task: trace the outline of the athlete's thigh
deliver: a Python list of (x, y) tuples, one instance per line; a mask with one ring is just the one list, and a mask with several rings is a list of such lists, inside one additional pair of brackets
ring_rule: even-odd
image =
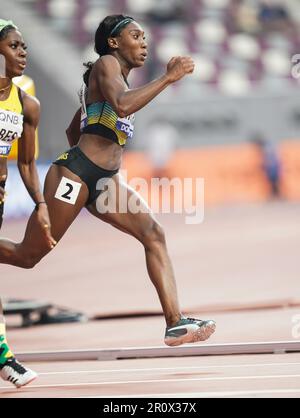
[(117, 209), (106, 213), (102, 213), (103, 207), (99, 198), (87, 208), (94, 216), (126, 233), (127, 233), (135, 237), (141, 241), (147, 232), (151, 230), (153, 226), (157, 222), (151, 210), (143, 198), (123, 180), (120, 174), (116, 174), (113, 178), (115, 185), (108, 194), (110, 208)]
[[(61, 166), (52, 165), (49, 170), (45, 180), (44, 191), (44, 195), (48, 208), (50, 218), (52, 235), (56, 241), (60, 240), (66, 231), (75, 219), (84, 205), (88, 197), (88, 189), (81, 179), (66, 168)], [(37, 219), (37, 212), (34, 211), (32, 214), (28, 223), (23, 243), (22, 244), (33, 256), (36, 252), (42, 254), (47, 253), (49, 249), (44, 237), (44, 233)]]
[(78, 215), (81, 210), (85, 205), (88, 198), (89, 192), (87, 186), (80, 178), (65, 167), (56, 165), (52, 165), (48, 173), (45, 181), (44, 194), (48, 207), (51, 224), (51, 231), (54, 237), (57, 241), (60, 240), (63, 235)]

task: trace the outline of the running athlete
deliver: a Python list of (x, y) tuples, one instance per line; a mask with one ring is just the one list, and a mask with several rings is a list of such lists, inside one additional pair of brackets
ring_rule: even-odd
[[(22, 75), (26, 66), (26, 47), (21, 34), (13, 22), (0, 19), (0, 108), (0, 229), (2, 225), (5, 194), (5, 183), (7, 176), (7, 160), (14, 142), (18, 140), (18, 167), (25, 186), (36, 205), (36, 226), (39, 231), (40, 238), (50, 249), (54, 244), (50, 231), (50, 221), (47, 206), (39, 185), (39, 179), (34, 158), (35, 152), (35, 131), (39, 121), (40, 107), (38, 101), (34, 98), (29, 96), (12, 82), (13, 78)], [(0, 299), (0, 377), (11, 382), (18, 387), (24, 386), (36, 378), (36, 373), (20, 364), (13, 355), (7, 343), (5, 324), (2, 305)]]
[[(132, 138), (134, 126), (134, 113), (142, 108), (166, 88), (194, 70), (194, 63), (190, 57), (173, 57), (168, 64), (166, 74), (138, 89), (129, 89), (127, 79), (129, 72), (134, 68), (143, 67), (147, 57), (147, 45), (142, 27), (131, 17), (120, 15), (112, 15), (106, 17), (100, 24), (95, 35), (95, 49), (100, 58), (90, 66), (84, 78), (88, 88), (84, 87), (81, 96), (82, 107), (76, 113), (67, 133), (72, 148), (63, 154), (53, 163), (46, 177), (44, 192), (49, 211), (53, 236), (58, 242), (85, 205), (94, 216), (139, 240), (145, 248), (146, 260), (149, 275), (157, 291), (166, 320), (165, 343), (170, 346), (206, 340), (215, 330), (215, 322), (211, 320), (204, 321), (182, 316), (179, 306), (173, 269), (167, 250), (163, 229), (139, 195), (124, 182), (118, 173), (120, 167), (124, 145)], [(26, 268), (31, 268), (50, 251), (43, 239), (37, 220), (37, 213), (33, 212), (29, 221), (23, 242), (19, 244), (6, 240), (0, 240), (0, 262)], [(117, 207), (123, 203), (118, 200), (120, 196), (124, 196), (128, 203), (133, 198), (139, 199), (144, 208), (138, 213), (131, 213), (129, 205), (126, 213), (99, 213), (97, 205), (101, 191), (97, 189), (97, 182), (102, 179), (111, 179), (121, 192), (109, 197), (116, 200)]]

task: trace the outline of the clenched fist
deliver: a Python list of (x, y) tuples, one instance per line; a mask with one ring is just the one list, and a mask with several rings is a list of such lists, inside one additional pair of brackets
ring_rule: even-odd
[(173, 57), (169, 62), (167, 66), (167, 70), (166, 74), (170, 82), (172, 83), (177, 81), (184, 77), (185, 75), (194, 73), (193, 72), (195, 67), (195, 63), (191, 57), (183, 57), (177, 56), (179, 57)]

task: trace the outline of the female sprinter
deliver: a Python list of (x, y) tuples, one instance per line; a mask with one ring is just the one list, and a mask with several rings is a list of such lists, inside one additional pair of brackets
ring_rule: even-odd
[[(40, 239), (49, 250), (56, 244), (50, 234), (50, 223), (47, 206), (39, 185), (39, 179), (34, 158), (35, 152), (35, 131), (39, 122), (40, 108), (38, 101), (34, 98), (29, 96), (13, 83), (13, 78), (22, 75), (26, 66), (26, 47), (21, 34), (12, 22), (0, 19), (0, 108), (0, 229), (2, 225), (5, 191), (5, 181), (7, 177), (7, 158), (14, 142), (18, 140), (18, 167), (25, 186), (36, 205), (36, 227), (39, 232)], [(9, 348), (6, 337), (5, 324), (2, 305), (0, 299), (0, 375), (4, 380), (8, 380), (18, 387), (24, 386), (36, 378), (36, 373), (20, 364), (15, 358)]]
[[(59, 241), (84, 206), (96, 217), (131, 235), (140, 241), (145, 248), (146, 260), (149, 275), (158, 293), (166, 321), (165, 344), (172, 346), (206, 340), (215, 331), (215, 322), (210, 320), (206, 321), (182, 317), (179, 307), (173, 269), (168, 255), (164, 233), (148, 207), (144, 207), (140, 213), (132, 213), (128, 205), (127, 213), (100, 213), (97, 209), (97, 199), (101, 192), (97, 186), (98, 181), (102, 179), (112, 179), (118, 188), (124, 190), (128, 201), (137, 194), (125, 184), (118, 174), (121, 163), (123, 148), (127, 140), (132, 138), (134, 113), (142, 108), (170, 85), (194, 71), (194, 63), (190, 57), (174, 57), (168, 63), (166, 73), (159, 78), (140, 88), (128, 89), (127, 79), (129, 72), (144, 65), (147, 55), (147, 46), (142, 27), (132, 18), (121, 15), (112, 15), (105, 18), (100, 24), (95, 35), (95, 49), (100, 57), (91, 67), (85, 78), (88, 88), (82, 95), (82, 108), (78, 110), (67, 132), (71, 145), (78, 143), (56, 160), (47, 174), (44, 192), (51, 220), (51, 230), (54, 238)], [(20, 245), (7, 240), (0, 240), (0, 262), (30, 269), (51, 250), (43, 240), (37, 220), (37, 212), (32, 212), (23, 241)], [(116, 199), (117, 206), (123, 202), (118, 202), (118, 196), (125, 194), (116, 193), (111, 199)], [(80, 118), (82, 122), (82, 130), (80, 135)]]

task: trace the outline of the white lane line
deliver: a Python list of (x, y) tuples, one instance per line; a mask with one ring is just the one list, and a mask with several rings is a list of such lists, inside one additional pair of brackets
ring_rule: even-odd
[[(173, 398), (195, 398), (224, 397), (247, 396), (256, 396), (282, 394), (296, 394), (300, 393), (300, 389), (274, 389), (272, 390), (267, 390), (231, 391), (224, 392), (220, 391), (212, 392), (206, 392), (188, 393), (190, 392), (182, 393), (170, 393), (148, 394), (126, 395), (126, 398)], [(80, 397), (73, 397), (76, 398), (107, 398), (107, 396), (82, 396)], [(113, 395), (109, 395), (110, 398), (124, 398), (124, 395), (115, 396)]]
[(246, 367), (244, 368), (255, 367), (272, 367), (295, 366), (299, 366), (300, 363), (262, 363), (256, 364), (251, 364), (226, 365), (196, 366), (188, 366), (164, 368), (157, 368), (129, 369), (95, 370), (87, 370), (71, 371), (49, 372), (38, 372), (39, 376), (55, 375), (74, 374), (92, 374), (111, 373), (146, 372), (156, 372), (171, 371), (196, 370), (220, 369), (235, 368), (239, 368)]
[[(31, 385), (29, 389), (38, 388), (46, 388), (69, 387), (91, 386), (112, 385), (140, 384), (153, 383), (170, 383), (189, 382), (196, 381), (200, 382), (215, 381), (222, 381), (245, 380), (249, 380), (282, 379), (286, 378), (289, 379), (296, 378), (300, 378), (299, 374), (294, 375), (285, 375), (247, 376), (214, 377), (200, 378), (164, 379), (142, 380), (120, 381), (96, 382), (87, 383), (85, 382), (81, 383), (61, 384), (39, 385)], [(0, 387), (0, 389), (7, 389), (7, 386), (3, 387)]]

